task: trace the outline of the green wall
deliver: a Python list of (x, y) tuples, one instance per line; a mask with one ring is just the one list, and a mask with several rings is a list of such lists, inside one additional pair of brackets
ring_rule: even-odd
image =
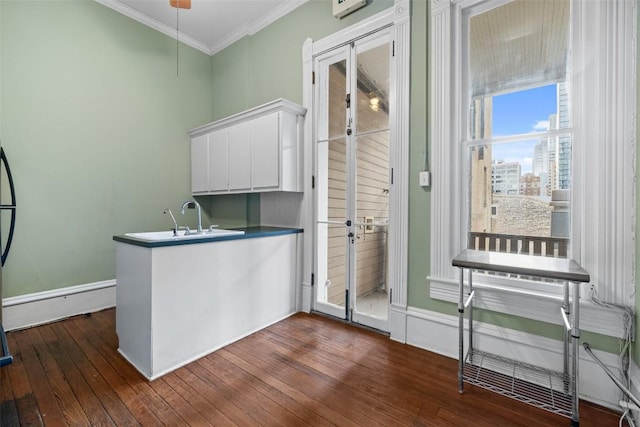
[[(190, 145), (186, 131), (212, 120), (211, 57), (181, 44), (179, 77), (176, 76), (176, 41), (93, 1), (1, 1), (1, 5), (1, 137), (14, 177), (17, 196), (17, 219), (13, 245), (3, 272), (4, 298), (115, 278), (114, 234), (168, 228), (172, 222), (163, 213), (163, 208), (172, 208), (176, 215), (182, 201), (190, 197)], [(189, 212), (183, 223), (195, 223), (195, 214)]]

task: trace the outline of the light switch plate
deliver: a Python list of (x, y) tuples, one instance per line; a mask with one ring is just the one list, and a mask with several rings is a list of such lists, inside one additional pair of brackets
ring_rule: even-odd
[(419, 173), (419, 178), (420, 186), (425, 187), (429, 187), (431, 183), (431, 176), (430, 171), (423, 171)]

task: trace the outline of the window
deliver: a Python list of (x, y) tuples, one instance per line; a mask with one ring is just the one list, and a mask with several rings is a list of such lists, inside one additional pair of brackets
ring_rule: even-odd
[[(494, 7), (484, 5), (466, 10), (462, 20), (464, 38), (461, 45), (467, 72), (463, 74), (466, 101), (461, 105), (469, 105), (468, 113), (463, 114), (463, 151), (470, 152), (462, 169), (468, 171), (468, 203), (469, 221), (467, 225), (467, 248), (548, 256), (566, 257), (567, 235), (558, 236), (557, 231), (569, 230), (570, 206), (568, 202), (563, 205), (561, 215), (554, 211), (554, 195), (570, 190), (571, 135), (568, 91), (569, 61), (569, 0), (532, 2), (513, 1)], [(500, 205), (504, 214), (499, 216), (491, 212), (491, 206)], [(491, 182), (485, 171), (488, 167), (491, 171)], [(486, 194), (490, 186), (489, 203)]]
[[(458, 273), (451, 265), (451, 259), (472, 244), (471, 233), (510, 234), (514, 229), (497, 231), (497, 222), (510, 214), (506, 202), (533, 200), (538, 208), (515, 203), (521, 214), (516, 223), (526, 223), (532, 211), (539, 208), (546, 225), (521, 231), (526, 237), (538, 233), (554, 239), (552, 256), (572, 257), (589, 272), (602, 300), (632, 307), (634, 288), (635, 185), (634, 181), (636, 92), (635, 69), (636, 12), (634, 0), (587, 2), (566, 0), (516, 1), (456, 1), (433, 2), (431, 10), (430, 131), (433, 164), (430, 297), (455, 302)], [(523, 294), (550, 295), (558, 292), (555, 286), (487, 275), (483, 284), (503, 291), (485, 299), (485, 308), (505, 312), (518, 311), (533, 319), (547, 320), (556, 314), (541, 298), (535, 305)], [(507, 112), (518, 111), (529, 114), (529, 129), (499, 130), (500, 103), (521, 97)], [(527, 98), (540, 91), (555, 108), (537, 116)], [(559, 251), (555, 241), (566, 242), (566, 255)], [(476, 26), (491, 29), (482, 36)], [(584, 326), (598, 331), (599, 325)], [(522, 147), (519, 155), (508, 155)], [(477, 153), (482, 146), (482, 159)], [(537, 43), (526, 39), (536, 37)]]

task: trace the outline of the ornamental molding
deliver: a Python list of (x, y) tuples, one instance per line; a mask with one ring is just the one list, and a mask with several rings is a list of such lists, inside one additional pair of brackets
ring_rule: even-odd
[(396, 17), (400, 19), (405, 18), (409, 19), (410, 15), (410, 5), (408, 0), (396, 0), (394, 3), (394, 7), (395, 11), (394, 12)]
[(451, 0), (431, 0), (431, 15), (436, 15), (441, 13), (446, 10), (448, 10), (451, 5)]

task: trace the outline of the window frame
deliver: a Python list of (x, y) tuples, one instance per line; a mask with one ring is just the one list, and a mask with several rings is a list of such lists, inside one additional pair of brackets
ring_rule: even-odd
[[(570, 89), (572, 98), (571, 119), (573, 133), (572, 172), (571, 256), (588, 271), (601, 300), (630, 307), (634, 306), (635, 278), (635, 177), (636, 53), (637, 17), (635, 0), (599, 2), (571, 1), (571, 64)], [(462, 23), (465, 10), (489, 4), (490, 0), (432, 0), (430, 30), (430, 134), (433, 174), (430, 253), (431, 271), (428, 277), (431, 299), (456, 302), (458, 273), (450, 262), (466, 245), (467, 202), (464, 187), (466, 183), (462, 128), (463, 119), (460, 103), (463, 98)], [(474, 280), (474, 285), (483, 289), (483, 297), (477, 305), (491, 310), (559, 324), (556, 308), (560, 305), (561, 287), (550, 283), (530, 283), (492, 277), (487, 280)], [(614, 336), (621, 334), (615, 320), (588, 300), (589, 283), (582, 287), (583, 329)], [(504, 4), (505, 0), (497, 0), (494, 4)]]

